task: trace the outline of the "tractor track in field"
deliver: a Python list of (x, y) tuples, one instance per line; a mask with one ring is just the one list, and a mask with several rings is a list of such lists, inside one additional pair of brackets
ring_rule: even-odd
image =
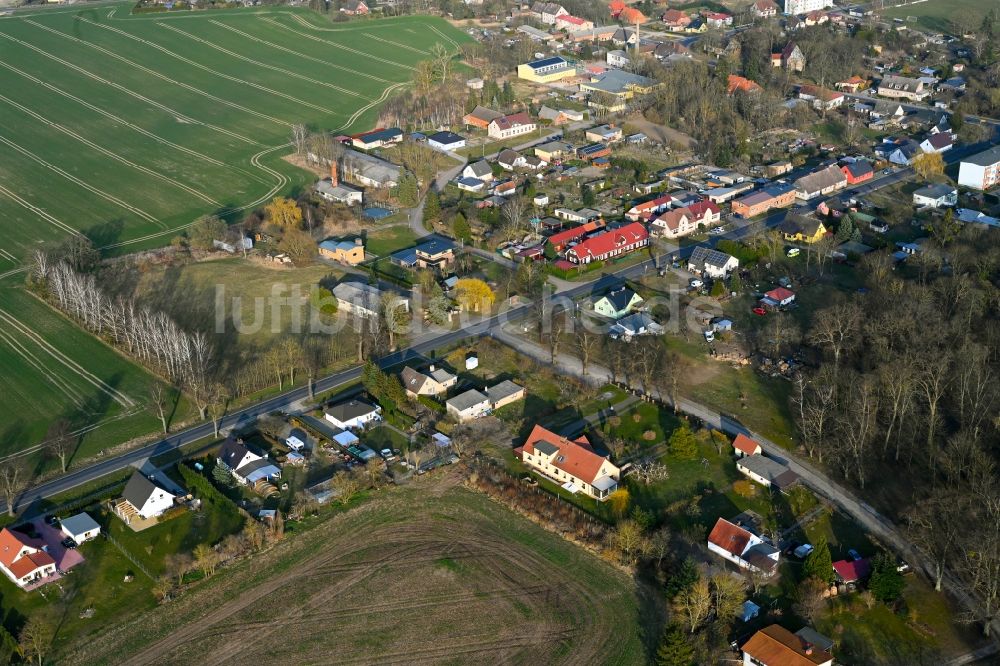
[(92, 21), (81, 16), (76, 16), (77, 20), (96, 27), (109, 31), (137, 42), (196, 68), (227, 80), (256, 89), (263, 92), (321, 112), (329, 112), (326, 107), (314, 104), (285, 93), (230, 75), (215, 70), (203, 64), (179, 54), (163, 46), (114, 27)]
[[(367, 33), (363, 33), (367, 37), (376, 41), (382, 42), (401, 49), (407, 50), (420, 55), (427, 56), (431, 55), (429, 52), (404, 44)], [(334, 28), (324, 28), (313, 25), (297, 14), (291, 16), (292, 19), (308, 29), (320, 32), (342, 32), (342, 30)]]
[(316, 57), (293, 50), (278, 44), (273, 43), (234, 27), (212, 19), (209, 22), (221, 28), (228, 30), (237, 34), (248, 40), (300, 57), (307, 60), (328, 66), (332, 68), (358, 76), (374, 80), (381, 83), (390, 84), (395, 82), (367, 73), (363, 72)]
[(41, 376), (45, 380), (56, 388), (77, 408), (81, 408), (84, 403), (84, 396), (63, 378), (51, 372), (38, 357), (27, 348), (23, 342), (14, 337), (13, 333), (0, 328), (0, 341), (5, 342), (10, 349)]
[[(316, 79), (279, 67), (265, 63), (235, 52), (173, 26), (163, 23), (156, 23), (157, 26), (192, 40), (203, 45), (240, 60), (251, 64), (258, 68), (275, 71), (289, 77), (305, 81), (313, 85), (329, 88), (338, 92), (368, 101), (372, 101), (369, 98), (355, 91), (327, 82)], [(327, 107), (316, 107), (322, 110)]]
[(137, 69), (144, 73), (209, 99), (214, 102), (280, 125), (287, 126), (290, 122), (260, 112), (215, 95), (191, 85), (171, 78), (154, 69), (149, 68), (99, 45), (59, 31), (32, 20), (28, 19), (27, 23), (66, 39), (81, 44)]
[(146, 175), (182, 189), (189, 194), (213, 206), (221, 206), (221, 203), (201, 192), (176, 180), (147, 167), (136, 163), (109, 150), (100, 145), (93, 142), (78, 134), (72, 130), (52, 121), (38, 113), (0, 94), (0, 100), (12, 106), (41, 123), (74, 139), (96, 151), (120, 163), (130, 167)]
[(257, 141), (221, 127), (200, 121), (145, 96), (135, 92), (120, 84), (108, 80), (70, 62), (47, 52), (40, 48), (5, 33), (0, 33), (2, 37), (8, 39), (63, 65), (93, 80), (111, 87), (129, 96), (170, 114), (181, 121), (199, 125), (212, 129), (223, 134), (252, 145), (260, 145)]
[[(82, 236), (80, 232), (67, 225), (37, 206), (29, 202), (7, 188), (0, 184), (0, 194), (5, 195), (26, 209), (34, 213), (57, 228), (71, 235)], [(0, 278), (23, 271), (23, 269), (17, 269), (0, 275)]]
[(282, 29), (314, 41), (358, 55), (368, 59), (404, 69), (410, 71), (416, 70), (414, 66), (408, 65), (387, 59), (379, 57), (357, 49), (302, 32), (271, 18), (264, 18), (263, 21)]

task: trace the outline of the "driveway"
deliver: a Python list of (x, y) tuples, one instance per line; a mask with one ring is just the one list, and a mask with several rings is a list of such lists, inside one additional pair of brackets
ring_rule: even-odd
[(53, 557), (60, 572), (64, 572), (84, 562), (85, 558), (78, 550), (65, 548), (60, 543), (66, 537), (59, 528), (53, 527), (45, 523), (44, 519), (38, 518), (31, 522), (46, 547), (46, 552)]

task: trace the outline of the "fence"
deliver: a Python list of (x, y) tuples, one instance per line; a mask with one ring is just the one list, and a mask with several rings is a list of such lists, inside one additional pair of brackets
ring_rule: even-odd
[(140, 562), (117, 540), (109, 533), (105, 530), (105, 536), (134, 566), (151, 580), (155, 581), (156, 577), (152, 575), (144, 565)]

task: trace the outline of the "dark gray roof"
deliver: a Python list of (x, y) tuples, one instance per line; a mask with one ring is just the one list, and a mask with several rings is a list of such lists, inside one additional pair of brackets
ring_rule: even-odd
[[(251, 462), (236, 470), (239, 475), (244, 478), (248, 478), (253, 473), (267, 467), (274, 467), (275, 472), (279, 472), (280, 468), (267, 458), (261, 458)], [(273, 476), (273, 473), (268, 475)]]
[(693, 251), (689, 261), (689, 265), (694, 265), (697, 267), (703, 267), (708, 265), (720, 268), (724, 267), (732, 257), (726, 253), (706, 247), (698, 246)]
[(242, 442), (233, 438), (228, 438), (219, 451), (218, 458), (227, 466), (232, 469), (244, 459), (249, 450), (247, 446)]
[(834, 646), (834, 641), (810, 627), (804, 627), (795, 632), (795, 635), (798, 636), (808, 643), (812, 645), (820, 650), (829, 652)]
[(549, 442), (543, 440), (539, 440), (533, 444), (534, 449), (546, 455), (552, 455), (559, 450), (557, 446)]
[(955, 192), (956, 188), (946, 184), (940, 183), (933, 183), (914, 191), (914, 195), (918, 195), (926, 198), (939, 199)]
[(463, 393), (448, 400), (446, 403), (459, 411), (463, 411), (484, 402), (488, 402), (488, 397), (479, 391), (474, 389), (471, 389)]
[(491, 403), (495, 403), (518, 393), (524, 389), (522, 387), (508, 380), (505, 380), (487, 389), (486, 394)]
[(766, 457), (760, 454), (755, 454), (740, 459), (736, 464), (763, 478), (780, 489), (790, 486), (798, 480), (798, 476), (792, 472), (784, 465), (775, 460)]
[(493, 174), (490, 165), (484, 160), (480, 160), (470, 165), (472, 173), (477, 177), (487, 176)]
[(626, 286), (622, 286), (609, 292), (605, 297), (616, 311), (620, 311), (626, 308), (630, 303), (636, 294), (634, 291)]
[(965, 158), (961, 161), (983, 166), (990, 166), (999, 162), (1000, 162), (1000, 146), (995, 146), (987, 150)]
[(326, 412), (341, 422), (346, 422), (361, 416), (366, 415), (377, 410), (374, 406), (366, 402), (355, 400), (351, 400), (336, 404), (327, 409)]
[(820, 222), (817, 218), (799, 213), (795, 212), (789, 212), (779, 226), (779, 230), (785, 233), (791, 234), (802, 233), (808, 236), (815, 234), (818, 229)]
[(60, 522), (62, 528), (67, 532), (73, 535), (78, 535), (96, 529), (100, 529), (100, 525), (87, 513), (81, 513), (64, 519), (63, 518)]
[(153, 493), (159, 490), (170, 493), (156, 484), (137, 470), (127, 483), (123, 492), (123, 497), (136, 508), (140, 508), (144, 506)]

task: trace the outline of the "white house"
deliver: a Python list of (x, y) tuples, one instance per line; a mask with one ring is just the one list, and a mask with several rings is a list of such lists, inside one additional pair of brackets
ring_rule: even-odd
[(726, 277), (740, 266), (738, 259), (727, 254), (707, 247), (697, 246), (688, 261), (688, 270), (697, 274), (715, 279)]
[(78, 544), (95, 538), (100, 535), (100, 525), (88, 514), (84, 512), (59, 521), (61, 532), (67, 537), (72, 539)]
[(601, 502), (617, 489), (621, 470), (607, 459), (595, 453), (585, 435), (572, 442), (536, 424), (522, 447), (515, 449), (515, 453), (526, 465), (542, 475), (555, 481), (571, 492), (581, 492)]
[(0, 532), (0, 569), (19, 587), (24, 588), (33, 583), (53, 575), (57, 573), (55, 560), (32, 540), (25, 535), (4, 527)]
[[(346, 312), (351, 312), (361, 317), (376, 317), (383, 306), (383, 292), (376, 287), (362, 282), (343, 282), (336, 285), (332, 290), (332, 294), (337, 300), (339, 309)], [(395, 307), (409, 311), (409, 300), (401, 296), (396, 296)]]
[(958, 195), (957, 189), (949, 185), (938, 183), (923, 187), (913, 192), (913, 204), (918, 207), (935, 208), (939, 208), (952, 207), (957, 205)]
[(451, 131), (441, 131), (430, 135), (427, 142), (429, 146), (438, 150), (447, 152), (460, 149), (466, 146), (466, 138)]
[(230, 438), (223, 444), (217, 457), (218, 463), (233, 476), (236, 481), (243, 485), (252, 485), (262, 480), (268, 481), (280, 478), (280, 468), (266, 456), (255, 452), (245, 445), (242, 440)]
[(759, 453), (742, 457), (736, 463), (738, 471), (754, 481), (768, 488), (772, 487), (783, 491), (799, 482), (799, 477), (786, 466)]
[(751, 532), (720, 517), (709, 535), (707, 544), (710, 551), (737, 565), (741, 568), (759, 572), (766, 576), (772, 576), (777, 569), (780, 551)]
[(750, 456), (762, 453), (762, 448), (757, 441), (741, 433), (735, 437), (733, 444), (735, 454), (739, 457)]
[(446, 401), (446, 407), (447, 413), (451, 414), (460, 422), (467, 422), (486, 415), (490, 412), (491, 407), (489, 398), (481, 392), (475, 389), (471, 389)]
[(494, 177), (490, 165), (484, 160), (480, 160), (466, 165), (461, 174), (464, 178), (474, 178), (484, 182), (492, 181)]
[(165, 489), (137, 470), (126, 485), (121, 499), (113, 504), (114, 512), (127, 524), (136, 517), (147, 520), (158, 517), (174, 506), (178, 496)]
[(493, 119), (489, 124), (487, 128), (487, 132), (489, 137), (497, 139), (505, 139), (523, 135), (537, 130), (537, 124), (524, 112), (508, 115)]
[(960, 164), (958, 180), (959, 185), (979, 190), (987, 190), (1000, 183), (1000, 146), (995, 146), (987, 150), (963, 159)]
[(351, 399), (329, 407), (325, 412), (325, 420), (344, 430), (363, 428), (382, 419), (381, 413), (382, 409), (380, 405), (373, 405), (363, 401)]

